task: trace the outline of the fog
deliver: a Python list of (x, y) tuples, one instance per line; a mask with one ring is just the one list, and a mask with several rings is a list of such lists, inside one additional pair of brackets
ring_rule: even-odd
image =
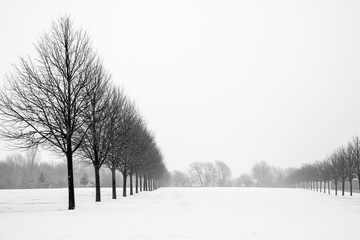
[[(272, 165), (283, 167), (297, 167), (304, 163), (322, 159), (335, 148), (360, 133), (360, 97), (359, 93), (360, 35), (360, 1), (286, 1), (151, 1), (108, 1), (104, 2), (90, 1), (0, 1), (0, 28), (2, 35), (0, 47), (0, 83), (13, 69), (11, 64), (18, 62), (17, 56), (34, 56), (34, 45), (42, 33), (49, 28), (51, 21), (65, 14), (71, 15), (75, 23), (87, 30), (99, 55), (103, 58), (104, 64), (113, 75), (113, 81), (120, 85), (136, 102), (149, 127), (156, 133), (157, 142), (163, 153), (168, 169), (186, 169), (191, 162), (222, 160), (230, 166), (234, 175), (249, 171), (254, 162), (265, 161)], [(4, 141), (0, 142), (0, 160), (10, 153)], [(56, 158), (42, 152), (43, 161)]]

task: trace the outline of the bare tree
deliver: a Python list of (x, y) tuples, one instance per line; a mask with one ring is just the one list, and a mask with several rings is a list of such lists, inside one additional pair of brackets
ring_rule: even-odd
[(237, 187), (249, 187), (253, 186), (253, 180), (251, 175), (244, 173), (245, 174), (241, 174), (238, 178), (234, 180), (234, 185)]
[(360, 138), (358, 136), (354, 136), (352, 140), (353, 152), (352, 150), (353, 155), (352, 155), (354, 162), (354, 172), (357, 178), (358, 178), (359, 190), (360, 192)]
[(330, 156), (331, 168), (331, 175), (334, 182), (335, 188), (335, 195), (337, 195), (337, 191), (338, 183), (340, 179), (339, 166), (338, 157), (336, 152), (335, 152)]
[(194, 162), (190, 164), (189, 169), (189, 174), (190, 178), (193, 183), (194, 186), (201, 187), (208, 187), (215, 184), (217, 178), (217, 174), (215, 166), (212, 163), (208, 162)]
[(228, 186), (231, 184), (231, 169), (222, 161), (215, 161), (215, 164), (217, 172), (218, 179), (217, 180), (217, 184), (219, 187), (223, 187)]
[(88, 130), (82, 131), (85, 122), (83, 115), (89, 106), (89, 97), (86, 93), (87, 88), (91, 81), (92, 67), (94, 56), (89, 39), (86, 33), (79, 29), (74, 28), (73, 24), (69, 17), (63, 17), (53, 23), (50, 31), (42, 36), (36, 47), (38, 57), (34, 60), (21, 58), (20, 65), (15, 67), (15, 73), (7, 78), (8, 86), (1, 89), (0, 96), (0, 109), (2, 126), (1, 133), (4, 138), (17, 142), (19, 146), (28, 148), (39, 144), (66, 155), (67, 160), (69, 203), (69, 209), (75, 209), (73, 171), (73, 155), (79, 148)]
[(185, 187), (189, 185), (189, 181), (188, 176), (184, 173), (177, 170), (174, 170), (171, 174), (172, 185), (176, 187)]
[(34, 176), (35, 166), (36, 168), (38, 157), (37, 155), (38, 151), (38, 146), (36, 145), (27, 150), (25, 153), (25, 157), (28, 173), (28, 177), (27, 181), (30, 187), (32, 187), (33, 186), (35, 181)]
[[(104, 69), (102, 64), (99, 60), (93, 64), (93, 72), (90, 76), (94, 80), (86, 88), (90, 107), (84, 113), (85, 124), (83, 129), (87, 133), (81, 146), (80, 151), (80, 155), (81, 155), (92, 163), (94, 167), (95, 174), (96, 202), (101, 202), (100, 183), (100, 168), (108, 156), (111, 146), (110, 142), (112, 138), (114, 121), (113, 117), (115, 113), (111, 107), (110, 103), (112, 95), (109, 89), (109, 81), (110, 77)], [(122, 94), (121, 92), (116, 94)]]
[(345, 183), (347, 179), (347, 163), (346, 154), (346, 150), (344, 146), (341, 146), (336, 152), (337, 169), (339, 174), (340, 181), (342, 184), (342, 196), (344, 196), (345, 192)]
[(256, 185), (262, 187), (270, 186), (272, 184), (273, 180), (272, 169), (265, 161), (261, 161), (254, 164), (254, 165), (252, 168), (252, 175), (253, 177), (256, 181)]
[(346, 162), (346, 170), (347, 180), (349, 181), (350, 185), (350, 196), (352, 196), (353, 188), (352, 182), (355, 177), (355, 164), (356, 164), (354, 156), (354, 148), (351, 142), (349, 142), (348, 145), (344, 151), (344, 154)]
[(327, 182), (328, 189), (328, 193), (330, 196), (330, 190), (331, 174), (331, 162), (329, 158), (328, 158), (322, 162), (322, 168), (324, 180), (324, 194), (326, 190), (326, 184)]

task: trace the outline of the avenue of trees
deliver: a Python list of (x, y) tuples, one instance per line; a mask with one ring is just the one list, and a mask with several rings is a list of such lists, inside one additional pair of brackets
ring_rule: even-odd
[(345, 145), (337, 148), (322, 161), (316, 161), (310, 164), (306, 164), (292, 173), (289, 177), (288, 181), (296, 187), (318, 191), (330, 194), (332, 188), (335, 190), (335, 195), (337, 195), (339, 186), (341, 186), (341, 192), (344, 197), (346, 186), (347, 184), (348, 186), (351, 197), (353, 193), (353, 184), (354, 180), (358, 180), (359, 188), (360, 190), (360, 138), (356, 136)]
[[(113, 198), (116, 198), (116, 184), (115, 171), (120, 171), (123, 176), (124, 187), (129, 176), (130, 178), (130, 194), (134, 194), (132, 183), (134, 175), (136, 192), (144, 190), (152, 190), (160, 187), (162, 178), (167, 172), (160, 150), (155, 141), (154, 134), (148, 130), (145, 123), (133, 103), (120, 88), (113, 85), (111, 81), (111, 76), (106, 70), (102, 62), (93, 49), (87, 33), (75, 26), (69, 17), (63, 17), (53, 23), (49, 31), (42, 35), (39, 42), (35, 45), (37, 54), (36, 58), (21, 58), (13, 73), (7, 76), (5, 86), (0, 89), (0, 133), (3, 139), (9, 140), (17, 147), (29, 149), (39, 146), (57, 153), (66, 158), (69, 209), (75, 209), (74, 176), (74, 159), (80, 159), (93, 165), (94, 170), (96, 194), (96, 201), (101, 201), (100, 182), (100, 170), (104, 165), (112, 171)], [(126, 196), (126, 187), (122, 195)]]

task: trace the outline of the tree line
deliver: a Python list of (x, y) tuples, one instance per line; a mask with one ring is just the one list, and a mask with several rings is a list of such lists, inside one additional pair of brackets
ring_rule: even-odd
[(230, 167), (222, 161), (215, 161), (215, 163), (207, 162), (194, 162), (190, 163), (189, 167), (187, 172), (183, 172), (176, 170), (172, 171), (171, 176), (171, 186), (176, 187), (224, 187), (231, 186), (231, 177), (232, 175)]
[(283, 169), (278, 167), (270, 166), (266, 161), (256, 162), (253, 166), (250, 174), (246, 173), (241, 174), (239, 177), (233, 179), (230, 167), (222, 161), (215, 161), (215, 163), (207, 162), (192, 162), (189, 166), (187, 171), (183, 172), (176, 170), (171, 172), (171, 186), (176, 187), (289, 187), (288, 178), (294, 170), (293, 168)]
[[(158, 188), (161, 184), (161, 178), (168, 173), (160, 150), (156, 143), (154, 135), (147, 127), (143, 119), (132, 101), (125, 94), (123, 90), (111, 82), (111, 75), (105, 68), (100, 58), (93, 49), (87, 33), (79, 28), (75, 27), (70, 17), (63, 17), (53, 22), (49, 31), (45, 32), (35, 46), (37, 54), (35, 58), (20, 58), (20, 63), (15, 66), (14, 72), (6, 77), (5, 85), (0, 89), (0, 133), (3, 139), (11, 141), (17, 147), (30, 149), (39, 146), (60, 154), (66, 157), (69, 210), (75, 208), (74, 178), (73, 167), (74, 157), (93, 164), (95, 177), (96, 201), (101, 201), (100, 182), (100, 169), (104, 166), (108, 167), (112, 173), (113, 198), (116, 199), (116, 183), (115, 172), (120, 171), (123, 176), (123, 183), (125, 187), (129, 176), (130, 182), (130, 194), (133, 194), (133, 176), (135, 176), (135, 193), (140, 189), (150, 190)], [(126, 187), (123, 190), (123, 196), (126, 196)]]
[(338, 185), (341, 184), (341, 188), (342, 196), (344, 196), (347, 182), (349, 186), (350, 197), (353, 193), (353, 183), (357, 178), (360, 190), (360, 138), (356, 136), (346, 144), (338, 147), (323, 160), (304, 165), (292, 173), (288, 180), (296, 187), (326, 192), (326, 189), (329, 195), (333, 187), (336, 196), (338, 193)]
[[(21, 189), (44, 188), (63, 188), (67, 187), (67, 177), (66, 179), (67, 168), (66, 161), (60, 161), (52, 162), (46, 161), (41, 161), (39, 154), (36, 154), (37, 150), (35, 149), (28, 149), (24, 154), (16, 153), (7, 156), (2, 160), (0, 162), (0, 189)], [(74, 163), (74, 187), (95, 187), (95, 175), (93, 169), (93, 167), (86, 162), (78, 161)], [(111, 171), (107, 168), (100, 168), (100, 180), (101, 187), (112, 187), (112, 176)], [(119, 172), (116, 176), (116, 182), (123, 186), (122, 176)]]

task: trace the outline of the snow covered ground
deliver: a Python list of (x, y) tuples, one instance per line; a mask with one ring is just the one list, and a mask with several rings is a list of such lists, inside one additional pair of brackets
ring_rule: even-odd
[[(298, 189), (236, 188), (164, 188), (151, 192), (143, 192), (135, 196), (111, 200), (111, 189), (102, 189), (102, 203), (94, 203), (94, 189), (76, 189), (76, 211), (67, 211), (67, 189), (8, 190), (0, 190), (0, 239), (88, 239), (193, 239), (220, 239), (320, 239), (360, 239), (359, 221), (360, 217), (360, 199), (359, 195), (352, 197), (331, 196), (321, 193)], [(117, 194), (121, 194), (120, 188)]]

